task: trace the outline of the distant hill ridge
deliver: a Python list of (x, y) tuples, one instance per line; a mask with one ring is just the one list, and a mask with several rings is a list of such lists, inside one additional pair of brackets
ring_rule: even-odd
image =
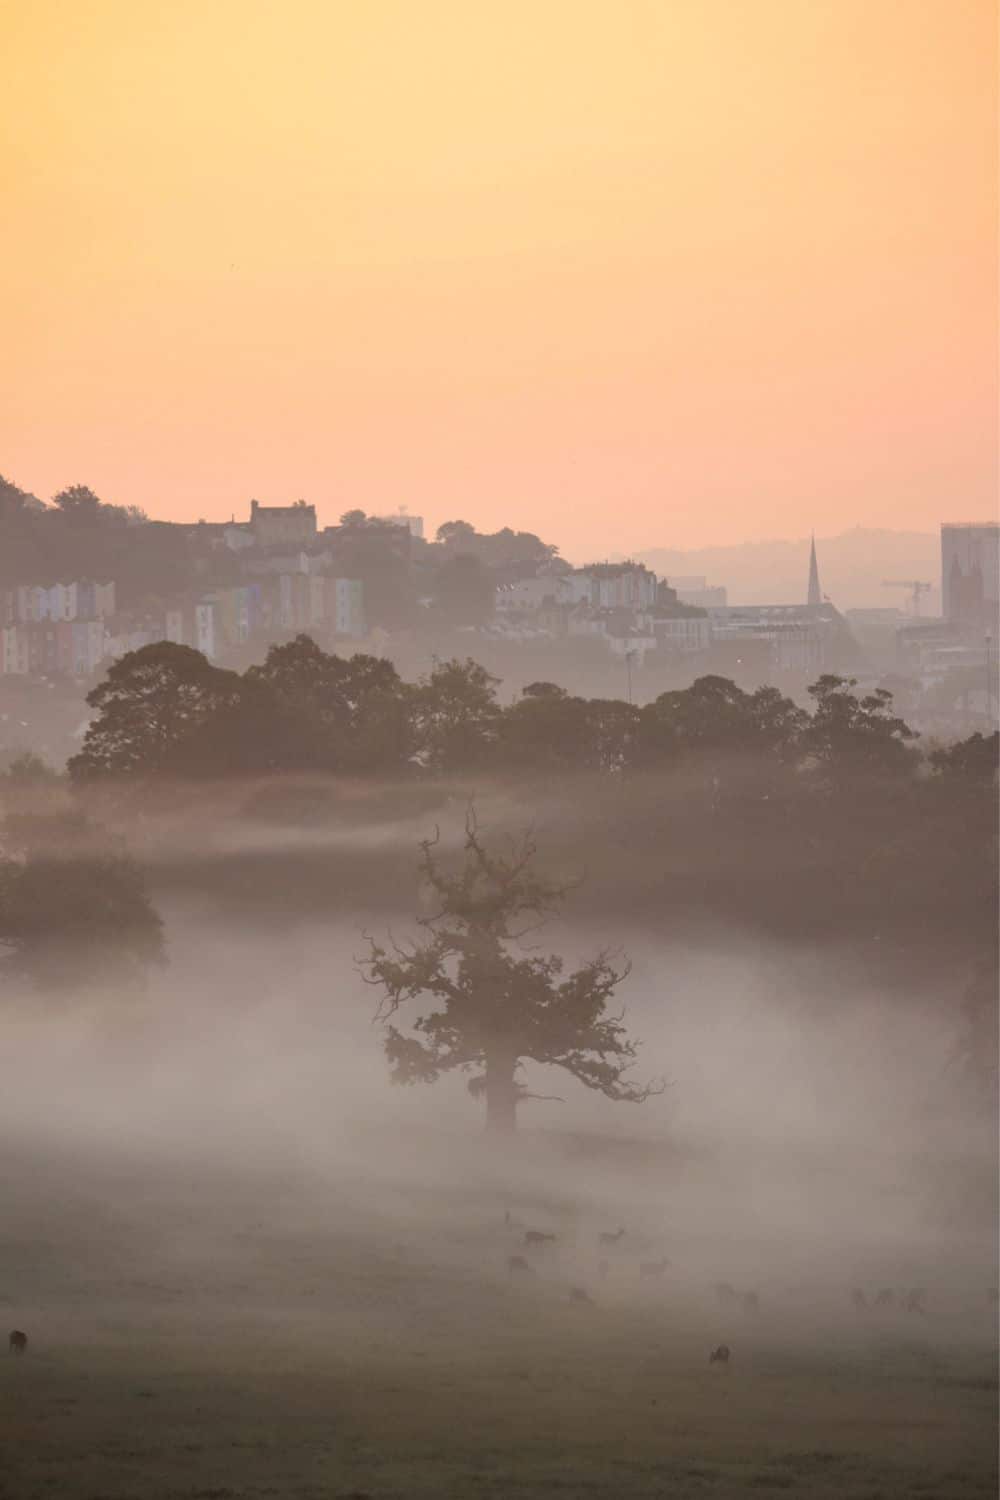
[[(933, 591), (922, 599), (922, 612), (926, 617), (940, 612), (940, 534), (858, 528), (831, 537), (815, 537), (821, 589), (839, 609), (878, 607), (908, 608), (909, 596), (905, 589), (883, 587), (883, 580), (921, 580), (933, 584)], [(709, 586), (726, 586), (730, 603), (804, 603), (807, 592), (810, 538), (806, 536), (798, 540), (772, 540), (688, 550), (653, 548), (634, 555), (661, 576), (704, 576)]]

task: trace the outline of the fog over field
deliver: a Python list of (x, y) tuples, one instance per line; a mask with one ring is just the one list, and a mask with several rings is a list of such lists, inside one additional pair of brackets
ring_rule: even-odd
[[(633, 968), (619, 990), (630, 1033), (642, 1041), (635, 1077), (667, 1076), (666, 1090), (639, 1105), (609, 1102), (561, 1072), (528, 1064), (527, 1088), (559, 1100), (523, 1100), (514, 1138), (489, 1138), (460, 1072), (427, 1087), (389, 1083), (372, 993), (357, 968), (367, 933), (405, 938), (429, 903), (416, 874), (415, 842), (439, 824), (445, 858), (460, 848), (467, 787), (406, 813), (305, 818), (295, 795), (296, 817), (239, 817), (214, 794), (124, 817), (166, 927), (169, 959), (138, 1000), (95, 990), (11, 999), (0, 1020), (8, 1068), (0, 1103), (6, 1208), (0, 1240), (0, 1286), (11, 1325), (30, 1331), (29, 1356), (3, 1364), (5, 1495), (375, 1495), (735, 1493), (749, 1484), (813, 1494), (991, 1493), (996, 1402), (996, 1144), (990, 1116), (955, 1063), (961, 1031), (938, 974), (881, 986), (853, 943), (779, 941), (736, 925), (629, 910), (628, 849), (594, 848), (574, 793), (533, 808), (501, 788), (479, 796), (479, 817), (494, 837), (533, 818), (540, 849), (583, 881), (560, 917), (524, 940), (577, 962), (602, 945), (628, 953)], [(584, 899), (610, 866), (620, 894), (599, 920)], [(708, 1365), (710, 1350), (729, 1345), (729, 1368)], [(529, 1249), (527, 1229), (556, 1237)]]

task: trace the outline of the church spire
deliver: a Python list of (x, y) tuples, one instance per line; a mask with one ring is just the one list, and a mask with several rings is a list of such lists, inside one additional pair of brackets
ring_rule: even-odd
[(807, 605), (811, 607), (822, 605), (823, 599), (820, 587), (814, 534), (812, 535), (811, 545)]

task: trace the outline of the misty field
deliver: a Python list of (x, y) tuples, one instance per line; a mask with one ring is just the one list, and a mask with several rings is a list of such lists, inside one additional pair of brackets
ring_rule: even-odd
[[(781, 1245), (739, 1208), (737, 1222), (703, 1236), (709, 1197), (690, 1198), (692, 1176), (725, 1193), (720, 1166), (624, 1139), (525, 1137), (516, 1167), (484, 1155), (477, 1171), (478, 1142), (450, 1143), (429, 1133), (405, 1145), (406, 1177), (274, 1165), (216, 1166), (133, 1150), (5, 1152), (0, 1278), (7, 1321), (30, 1332), (29, 1352), (0, 1361), (3, 1497), (304, 1496), (702, 1496), (785, 1490), (804, 1496), (985, 1496), (995, 1494), (996, 1365), (985, 1265), (937, 1266), (931, 1246), (907, 1258), (893, 1244)], [(903, 1286), (919, 1270), (928, 1289), (927, 1314), (851, 1309), (846, 1268), (867, 1270), (873, 1292), (895, 1263)], [(612, 1248), (598, 1237), (620, 1227), (595, 1201), (602, 1191), (620, 1207), (620, 1173), (629, 1172), (632, 1203), (649, 1188), (651, 1201)], [(720, 1298), (712, 1283), (725, 1267), (736, 1290), (752, 1285), (760, 1297), (756, 1313)], [(523, 1224), (558, 1236), (539, 1250), (523, 1247)], [(730, 1369), (708, 1364), (708, 1352), (723, 1339), (733, 1349)], [(639, 1264), (669, 1256), (663, 1276), (640, 1277)], [(354, 1144), (387, 1161), (387, 1139)], [(532, 1271), (508, 1272), (510, 1253), (529, 1261)], [(585, 1288), (592, 1301), (571, 1301), (572, 1286)]]
[[(971, 900), (952, 891), (954, 921), (907, 905), (901, 884), (871, 922), (871, 897), (793, 839), (756, 839), (753, 878), (656, 791), (544, 804), (539, 833), (551, 869), (588, 878), (541, 939), (573, 965), (604, 945), (632, 960), (619, 997), (637, 1041), (636, 1080), (665, 1075), (669, 1086), (640, 1104), (612, 1102), (559, 1069), (527, 1065), (525, 1097), (513, 1136), (491, 1141), (461, 1070), (428, 1086), (394, 1088), (357, 959), (368, 934), (406, 938), (422, 908), (415, 846), (438, 819), (455, 849), (467, 798), (393, 815), (320, 818), (309, 785), (301, 819), (289, 816), (289, 795), (241, 816), (203, 803), (121, 823), (145, 867), (167, 936), (167, 957), (140, 997), (80, 986), (12, 994), (1, 1013), (6, 1076), (0, 1094), (0, 1332), (25, 1331), (26, 1354), (0, 1352), (0, 1500), (233, 1500), (254, 1497), (656, 1497), (765, 1494), (965, 1500), (997, 1493), (997, 1148), (994, 1123), (959, 1063)], [(493, 826), (518, 830), (527, 813), (494, 800)]]

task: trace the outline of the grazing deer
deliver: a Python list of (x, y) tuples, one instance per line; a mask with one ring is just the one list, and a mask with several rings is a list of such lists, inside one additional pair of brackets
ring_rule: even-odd
[(510, 1255), (507, 1259), (507, 1265), (508, 1273), (512, 1274), (517, 1273), (523, 1273), (534, 1274), (533, 1268), (525, 1258), (519, 1255)]
[(719, 1363), (728, 1367), (731, 1352), (729, 1346), (725, 1344), (721, 1344), (709, 1353), (709, 1363)]
[(863, 1290), (857, 1288), (852, 1291), (852, 1302), (856, 1311), (865, 1311), (868, 1307), (867, 1299)]
[(578, 1286), (572, 1286), (569, 1290), (569, 1298), (571, 1302), (592, 1304), (592, 1299), (585, 1288)]
[(535, 1230), (526, 1230), (524, 1237), (524, 1244), (527, 1246), (541, 1246), (548, 1242), (555, 1242), (557, 1237), (554, 1233), (547, 1233)]
[(746, 1291), (741, 1298), (742, 1306), (746, 1312), (755, 1313), (759, 1311), (759, 1295), (754, 1291)]
[(926, 1315), (926, 1310), (923, 1304), (926, 1295), (923, 1288), (913, 1288), (906, 1295), (902, 1303), (904, 1311)]
[(20, 1355), (25, 1354), (28, 1344), (28, 1337), (23, 1331), (17, 1330), (12, 1330), (9, 1335), (9, 1352)]
[(623, 1239), (626, 1233), (625, 1228), (621, 1227), (615, 1232), (602, 1232), (599, 1236), (599, 1244), (602, 1246), (613, 1246)]
[(665, 1256), (661, 1260), (654, 1262), (642, 1262), (639, 1266), (639, 1275), (644, 1278), (651, 1277), (661, 1277), (670, 1264), (669, 1260)]
[(882, 1288), (875, 1297), (875, 1307), (890, 1307), (894, 1305), (895, 1299), (895, 1295), (892, 1288)]

